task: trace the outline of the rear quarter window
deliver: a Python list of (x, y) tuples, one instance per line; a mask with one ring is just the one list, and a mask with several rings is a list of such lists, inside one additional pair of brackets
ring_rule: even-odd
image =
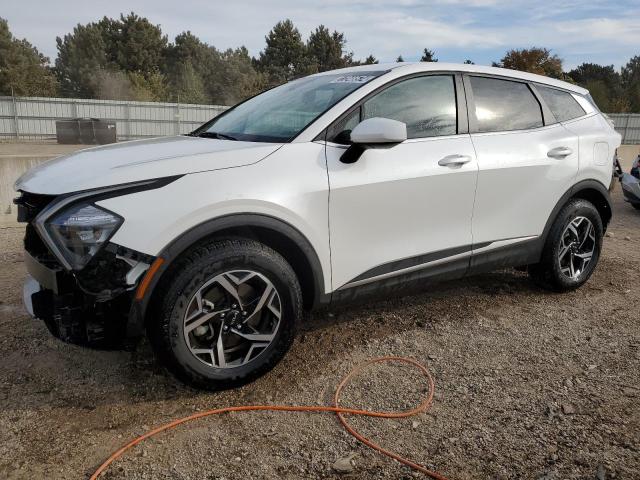
[(582, 116), (586, 114), (584, 110), (570, 93), (553, 88), (540, 85), (536, 85), (536, 89), (540, 94), (543, 100), (547, 105), (557, 120), (560, 122), (571, 120)]
[(486, 132), (509, 131), (536, 128), (543, 126), (542, 110), (540, 105), (527, 84), (515, 81), (484, 77), (471, 76), (470, 80), (475, 106), (475, 114), (478, 133)]

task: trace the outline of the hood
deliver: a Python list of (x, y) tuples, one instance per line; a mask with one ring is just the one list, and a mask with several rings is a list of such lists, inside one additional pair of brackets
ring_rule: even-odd
[(28, 171), (16, 181), (15, 189), (40, 194), (56, 195), (144, 180), (220, 169), (238, 167), (258, 162), (278, 149), (282, 144), (233, 141), (184, 136), (176, 136), (126, 142), (84, 149), (46, 162)]

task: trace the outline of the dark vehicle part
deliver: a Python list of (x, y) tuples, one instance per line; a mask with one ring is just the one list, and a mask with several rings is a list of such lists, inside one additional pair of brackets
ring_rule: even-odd
[(25, 252), (25, 264), (30, 277), (25, 288), (25, 303), (33, 316), (44, 321), (51, 333), (65, 342), (98, 347), (122, 346), (126, 333), (132, 299), (136, 288), (145, 271), (153, 261), (153, 257), (110, 243), (106, 244), (89, 262), (83, 270), (76, 272), (67, 270), (51, 252), (32, 223), (40, 213), (55, 201), (56, 197), (23, 192), (16, 202), (19, 206), (18, 221), (27, 222), (24, 242)]

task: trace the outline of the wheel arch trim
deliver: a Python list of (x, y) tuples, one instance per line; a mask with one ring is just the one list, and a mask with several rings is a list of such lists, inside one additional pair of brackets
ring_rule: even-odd
[[(594, 192), (604, 200), (604, 207), (607, 212), (607, 216), (602, 218), (604, 231), (612, 218), (613, 210), (612, 205), (608, 189), (602, 183), (597, 180), (591, 179), (586, 179), (575, 184), (568, 190), (564, 193), (553, 209), (545, 225), (541, 238), (540, 244), (542, 248), (546, 243), (547, 238), (552, 226), (560, 211), (571, 198), (586, 198), (579, 195), (590, 191)], [(595, 205), (600, 213), (603, 205)]]
[(285, 238), (294, 244), (304, 257), (311, 271), (312, 278), (313, 300), (311, 307), (315, 307), (327, 303), (330, 299), (330, 294), (325, 293), (325, 285), (324, 274), (318, 254), (306, 236), (289, 223), (278, 218), (263, 214), (253, 213), (240, 213), (221, 216), (201, 223), (184, 232), (174, 239), (159, 252), (158, 257), (163, 259), (163, 263), (148, 284), (146, 292), (143, 298), (133, 302), (129, 320), (129, 334), (134, 336), (143, 334), (148, 310), (153, 293), (167, 271), (184, 252), (200, 241), (217, 234), (236, 229), (260, 229), (264, 231), (270, 231)]

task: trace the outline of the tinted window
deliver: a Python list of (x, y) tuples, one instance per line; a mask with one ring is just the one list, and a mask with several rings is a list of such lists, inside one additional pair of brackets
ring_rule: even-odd
[(328, 133), (327, 139), (333, 142), (343, 144), (348, 144), (350, 140), (349, 136), (351, 132), (360, 122), (360, 108), (357, 108), (331, 127)]
[(482, 77), (470, 77), (473, 93), (478, 130), (480, 132), (508, 131), (535, 128), (543, 125), (543, 119), (540, 105), (527, 85), (519, 82)]
[(540, 94), (542, 98), (559, 122), (570, 120), (582, 116), (586, 113), (570, 93), (553, 88), (536, 85), (536, 89)]
[(385, 72), (379, 71), (365, 71), (354, 74), (331, 74), (315, 75), (292, 81), (256, 96), (217, 117), (196, 131), (198, 133), (222, 134), (239, 140), (263, 142), (286, 142), (294, 137), (321, 114), (342, 99), (360, 87)]
[(419, 77), (403, 81), (387, 88), (363, 104), (363, 119), (378, 117), (388, 118), (404, 122), (407, 126), (407, 138), (417, 138), (456, 134), (456, 103), (454, 81), (453, 76), (438, 75)]

